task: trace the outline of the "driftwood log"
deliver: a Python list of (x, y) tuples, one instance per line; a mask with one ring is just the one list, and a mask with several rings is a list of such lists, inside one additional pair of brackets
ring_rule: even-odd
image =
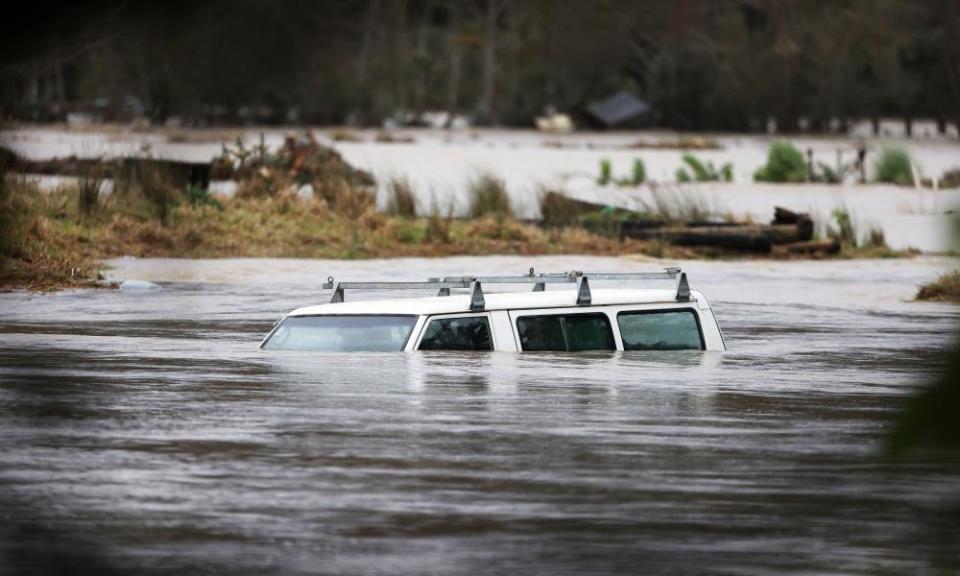
[(827, 240), (820, 240), (782, 244), (774, 247), (773, 252), (778, 255), (815, 256), (822, 256), (835, 255), (840, 253), (841, 247), (840, 243), (832, 239)]

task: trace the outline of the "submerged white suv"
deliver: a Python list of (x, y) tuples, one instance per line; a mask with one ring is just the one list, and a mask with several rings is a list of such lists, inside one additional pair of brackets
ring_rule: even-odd
[[(425, 282), (334, 282), (331, 277), (323, 287), (333, 289), (332, 303), (295, 309), (283, 317), (261, 344), (263, 350), (291, 350), (324, 352), (433, 350), (534, 352), (541, 351), (568, 352), (634, 350), (725, 350), (722, 334), (705, 296), (689, 288), (685, 274), (674, 267), (662, 273), (624, 274), (592, 274), (577, 272), (518, 276), (435, 278)], [(440, 295), (426, 298), (408, 298), (343, 302), (345, 289), (372, 290), (439, 290)], [(676, 280), (676, 289), (630, 288), (590, 290), (590, 280), (665, 280)], [(534, 284), (533, 291), (483, 294), (485, 284)], [(546, 290), (546, 284), (576, 283), (576, 290)], [(468, 288), (469, 294), (451, 294), (450, 289)]]

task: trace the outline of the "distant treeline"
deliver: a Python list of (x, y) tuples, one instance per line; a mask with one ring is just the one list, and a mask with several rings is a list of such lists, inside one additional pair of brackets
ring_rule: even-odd
[(680, 129), (758, 130), (774, 117), (780, 130), (793, 130), (803, 118), (813, 129), (869, 117), (934, 118), (943, 123), (960, 121), (960, 3), (956, 0), (440, 0), (234, 0), (139, 2), (128, 0), (61, 2), (32, 0), (4, 18), (0, 67), (0, 114), (7, 119), (58, 120), (69, 111), (92, 112), (106, 121), (145, 116), (158, 123), (175, 116), (189, 123), (255, 123), (377, 124), (387, 118), (441, 109), (469, 115), (482, 124), (526, 125), (549, 106), (578, 115), (587, 103), (625, 88), (650, 102), (652, 124)]

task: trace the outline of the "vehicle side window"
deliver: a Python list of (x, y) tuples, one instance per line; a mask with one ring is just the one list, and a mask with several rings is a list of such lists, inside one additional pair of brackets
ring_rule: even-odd
[(617, 317), (625, 350), (703, 350), (704, 346), (699, 325), (695, 311), (688, 309), (683, 310), (630, 312), (621, 312)]
[(615, 350), (616, 346), (608, 318), (605, 314), (582, 314), (535, 316), (525, 316), (517, 319), (517, 326), (523, 351), (566, 351)]
[(484, 315), (475, 317), (447, 318), (438, 318), (431, 320), (419, 346), (419, 350), (457, 350), (464, 351), (483, 350), (488, 351), (493, 349), (488, 319)]

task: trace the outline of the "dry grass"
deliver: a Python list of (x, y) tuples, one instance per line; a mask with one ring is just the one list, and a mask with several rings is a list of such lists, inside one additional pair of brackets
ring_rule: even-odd
[(387, 203), (387, 212), (394, 215), (410, 217), (415, 217), (417, 212), (416, 197), (413, 188), (409, 180), (403, 177), (394, 177), (388, 182), (387, 187), (388, 196)]
[(947, 302), (960, 304), (960, 270), (956, 270), (942, 275), (936, 280), (930, 283), (922, 285), (919, 290), (917, 296), (917, 300), (936, 301)]
[(470, 200), (470, 215), (475, 218), (491, 215), (496, 215), (504, 217), (511, 217), (513, 212), (509, 197), (503, 180), (490, 173), (481, 173), (468, 182), (468, 192)]
[(100, 260), (119, 256), (205, 258), (228, 257), (291, 257), (344, 259), (386, 257), (508, 254), (625, 254), (643, 252), (643, 243), (601, 237), (579, 229), (546, 230), (495, 213), (478, 219), (457, 219), (435, 208), (430, 217), (420, 218), (377, 213), (372, 204), (347, 191), (333, 206), (323, 198), (305, 199), (287, 191), (273, 196), (239, 197), (215, 203), (192, 203), (182, 200), (171, 202), (165, 222), (161, 222), (151, 202), (135, 191), (102, 197), (97, 209), (87, 217), (80, 214), (76, 186), (45, 193), (32, 184), (14, 179), (7, 179), (2, 204), (4, 223), (0, 253), (0, 287), (38, 290), (96, 285)]

